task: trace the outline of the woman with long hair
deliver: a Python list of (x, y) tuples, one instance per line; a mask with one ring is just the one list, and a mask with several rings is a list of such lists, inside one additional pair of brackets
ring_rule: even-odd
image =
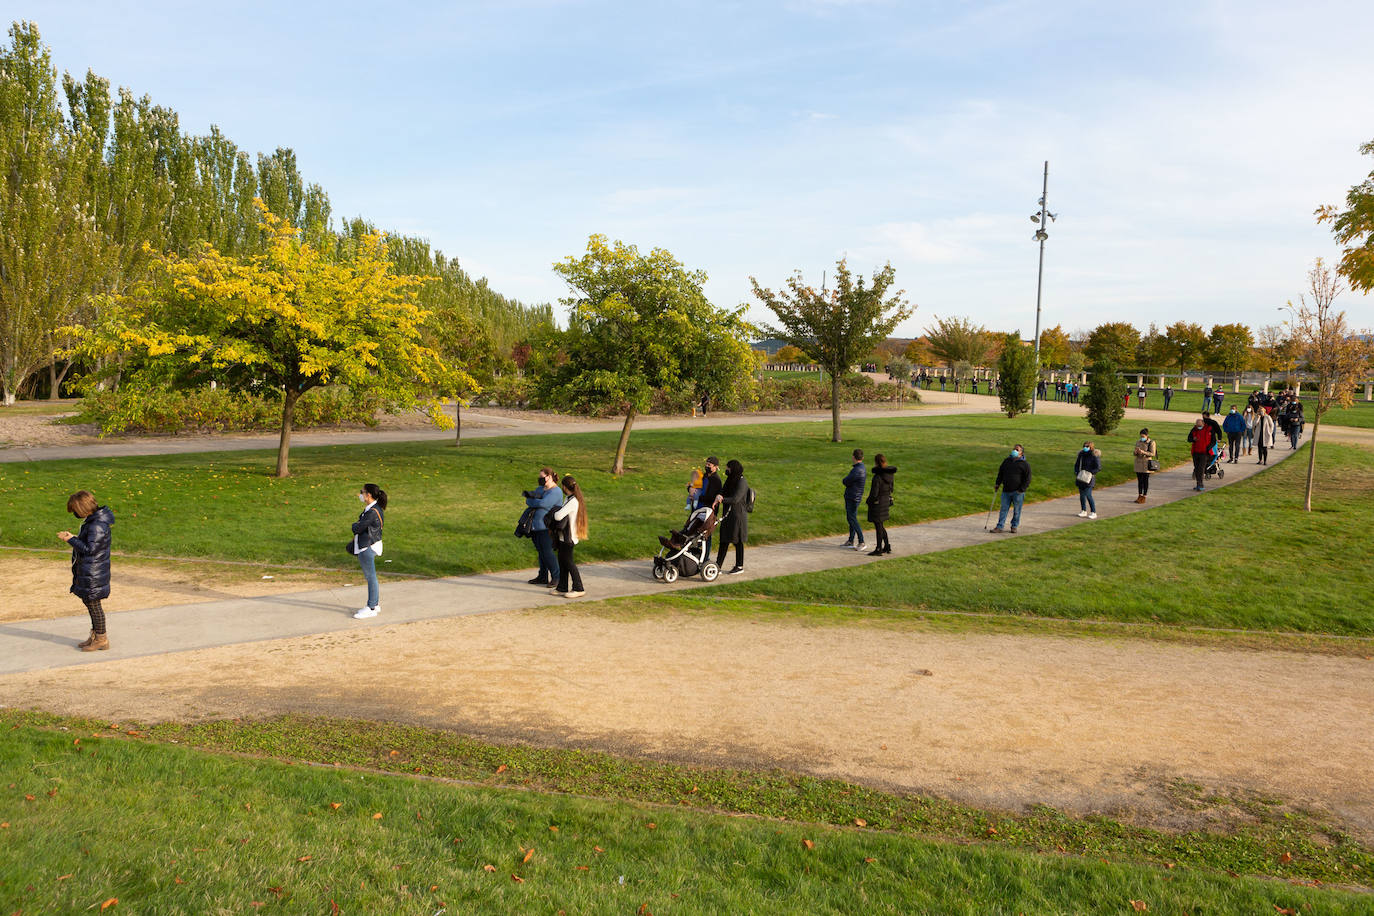
[(379, 587), (375, 567), (375, 558), (382, 553), (383, 514), (388, 502), (387, 494), (376, 484), (366, 483), (357, 494), (364, 507), (357, 522), (353, 523), (351, 530), (354, 536), (350, 550), (357, 556), (367, 584), (367, 604), (352, 615), (356, 619), (365, 619), (377, 616), (380, 610), (379, 599)]
[(584, 497), (576, 480), (572, 475), (565, 475), (560, 483), (566, 498), (563, 505), (552, 512), (555, 525), (551, 528), (559, 564), (559, 581), (556, 593), (566, 598), (582, 597), (585, 593), (579, 571), (574, 560), (574, 546), (588, 536), (588, 516)]
[(868, 556), (880, 556), (891, 552), (891, 546), (886, 527), (886, 523), (893, 502), (894, 478), (897, 469), (888, 465), (884, 454), (878, 453), (874, 458), (875, 465), (872, 470), (870, 491), (866, 501), (868, 506), (867, 520), (875, 525), (876, 547)]

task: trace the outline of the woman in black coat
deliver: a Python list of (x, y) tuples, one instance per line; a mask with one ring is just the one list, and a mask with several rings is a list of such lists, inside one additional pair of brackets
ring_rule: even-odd
[(109, 507), (100, 506), (91, 492), (83, 490), (72, 495), (67, 502), (67, 508), (75, 517), (85, 519), (77, 536), (65, 530), (56, 535), (72, 548), (72, 569), (73, 579), (70, 592), (82, 600), (86, 607), (91, 620), (91, 632), (88, 638), (76, 646), (83, 651), (107, 650), (109, 646), (105, 617), (101, 602), (110, 595), (111, 526), (115, 520)]
[(722, 566), (729, 545), (733, 544), (735, 548), (735, 565), (728, 572), (734, 574), (744, 571), (743, 555), (748, 526), (747, 502), (748, 486), (741, 463), (737, 460), (732, 459), (726, 463), (727, 475), (717, 502), (717, 510), (723, 517), (717, 530), (720, 536), (720, 541), (716, 559), (717, 567)]
[(868, 506), (867, 520), (875, 525), (876, 539), (876, 547), (867, 555), (876, 556), (891, 553), (890, 542), (885, 524), (889, 516), (890, 507), (893, 503), (894, 477), (897, 469), (888, 465), (884, 455), (880, 453), (875, 456), (875, 465), (871, 471), (871, 482), (870, 491), (866, 501)]

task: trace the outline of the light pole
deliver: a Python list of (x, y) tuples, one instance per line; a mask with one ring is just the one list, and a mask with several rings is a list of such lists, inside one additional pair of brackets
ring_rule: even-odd
[(1039, 360), (1040, 340), (1041, 300), (1043, 278), (1044, 244), (1048, 237), (1046, 229), (1048, 222), (1056, 219), (1056, 215), (1047, 210), (1048, 161), (1045, 161), (1042, 195), (1039, 201), (1040, 211), (1030, 216), (1031, 221), (1037, 224), (1037, 229), (1032, 238), (1039, 242), (1039, 265), (1038, 269), (1034, 353), (1036, 371), (1036, 380), (1032, 395), (1032, 414), (1036, 414), (1036, 406), (1040, 376), (1040, 365)]

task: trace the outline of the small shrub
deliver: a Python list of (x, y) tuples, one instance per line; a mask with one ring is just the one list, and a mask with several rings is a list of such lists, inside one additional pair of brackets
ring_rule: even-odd
[[(118, 391), (96, 391), (85, 396), (73, 423), (95, 423), (103, 435), (127, 432), (172, 434), (232, 431), (268, 431), (280, 429), (282, 402), (280, 393), (263, 394), (207, 388), (179, 390), (157, 388), (146, 390), (124, 388)], [(394, 409), (375, 394), (354, 392), (341, 385), (309, 390), (297, 401), (293, 424), (295, 428), (353, 425), (375, 426), (377, 411)]]

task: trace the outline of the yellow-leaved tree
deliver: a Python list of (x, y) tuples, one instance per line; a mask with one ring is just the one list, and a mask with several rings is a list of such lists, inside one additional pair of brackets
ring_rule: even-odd
[(384, 239), (378, 234), (363, 235), (348, 256), (330, 259), (257, 201), (262, 228), (268, 240), (265, 253), (241, 259), (222, 255), (207, 243), (185, 258), (164, 254), (153, 255), (149, 279), (111, 304), (96, 327), (81, 330), (81, 350), (119, 362), (124, 390), (151, 390), (154, 386), (219, 384), (243, 390), (276, 389), (283, 399), (276, 477), (287, 477), (295, 406), (302, 393), (326, 384), (342, 384), (356, 392), (371, 391), (397, 407), (426, 402), (435, 425), (447, 426), (435, 393), (478, 388), (474, 380), (460, 367), (448, 364), (422, 342), (422, 326), (427, 314), (416, 302), (420, 278), (395, 274), (387, 258)]

